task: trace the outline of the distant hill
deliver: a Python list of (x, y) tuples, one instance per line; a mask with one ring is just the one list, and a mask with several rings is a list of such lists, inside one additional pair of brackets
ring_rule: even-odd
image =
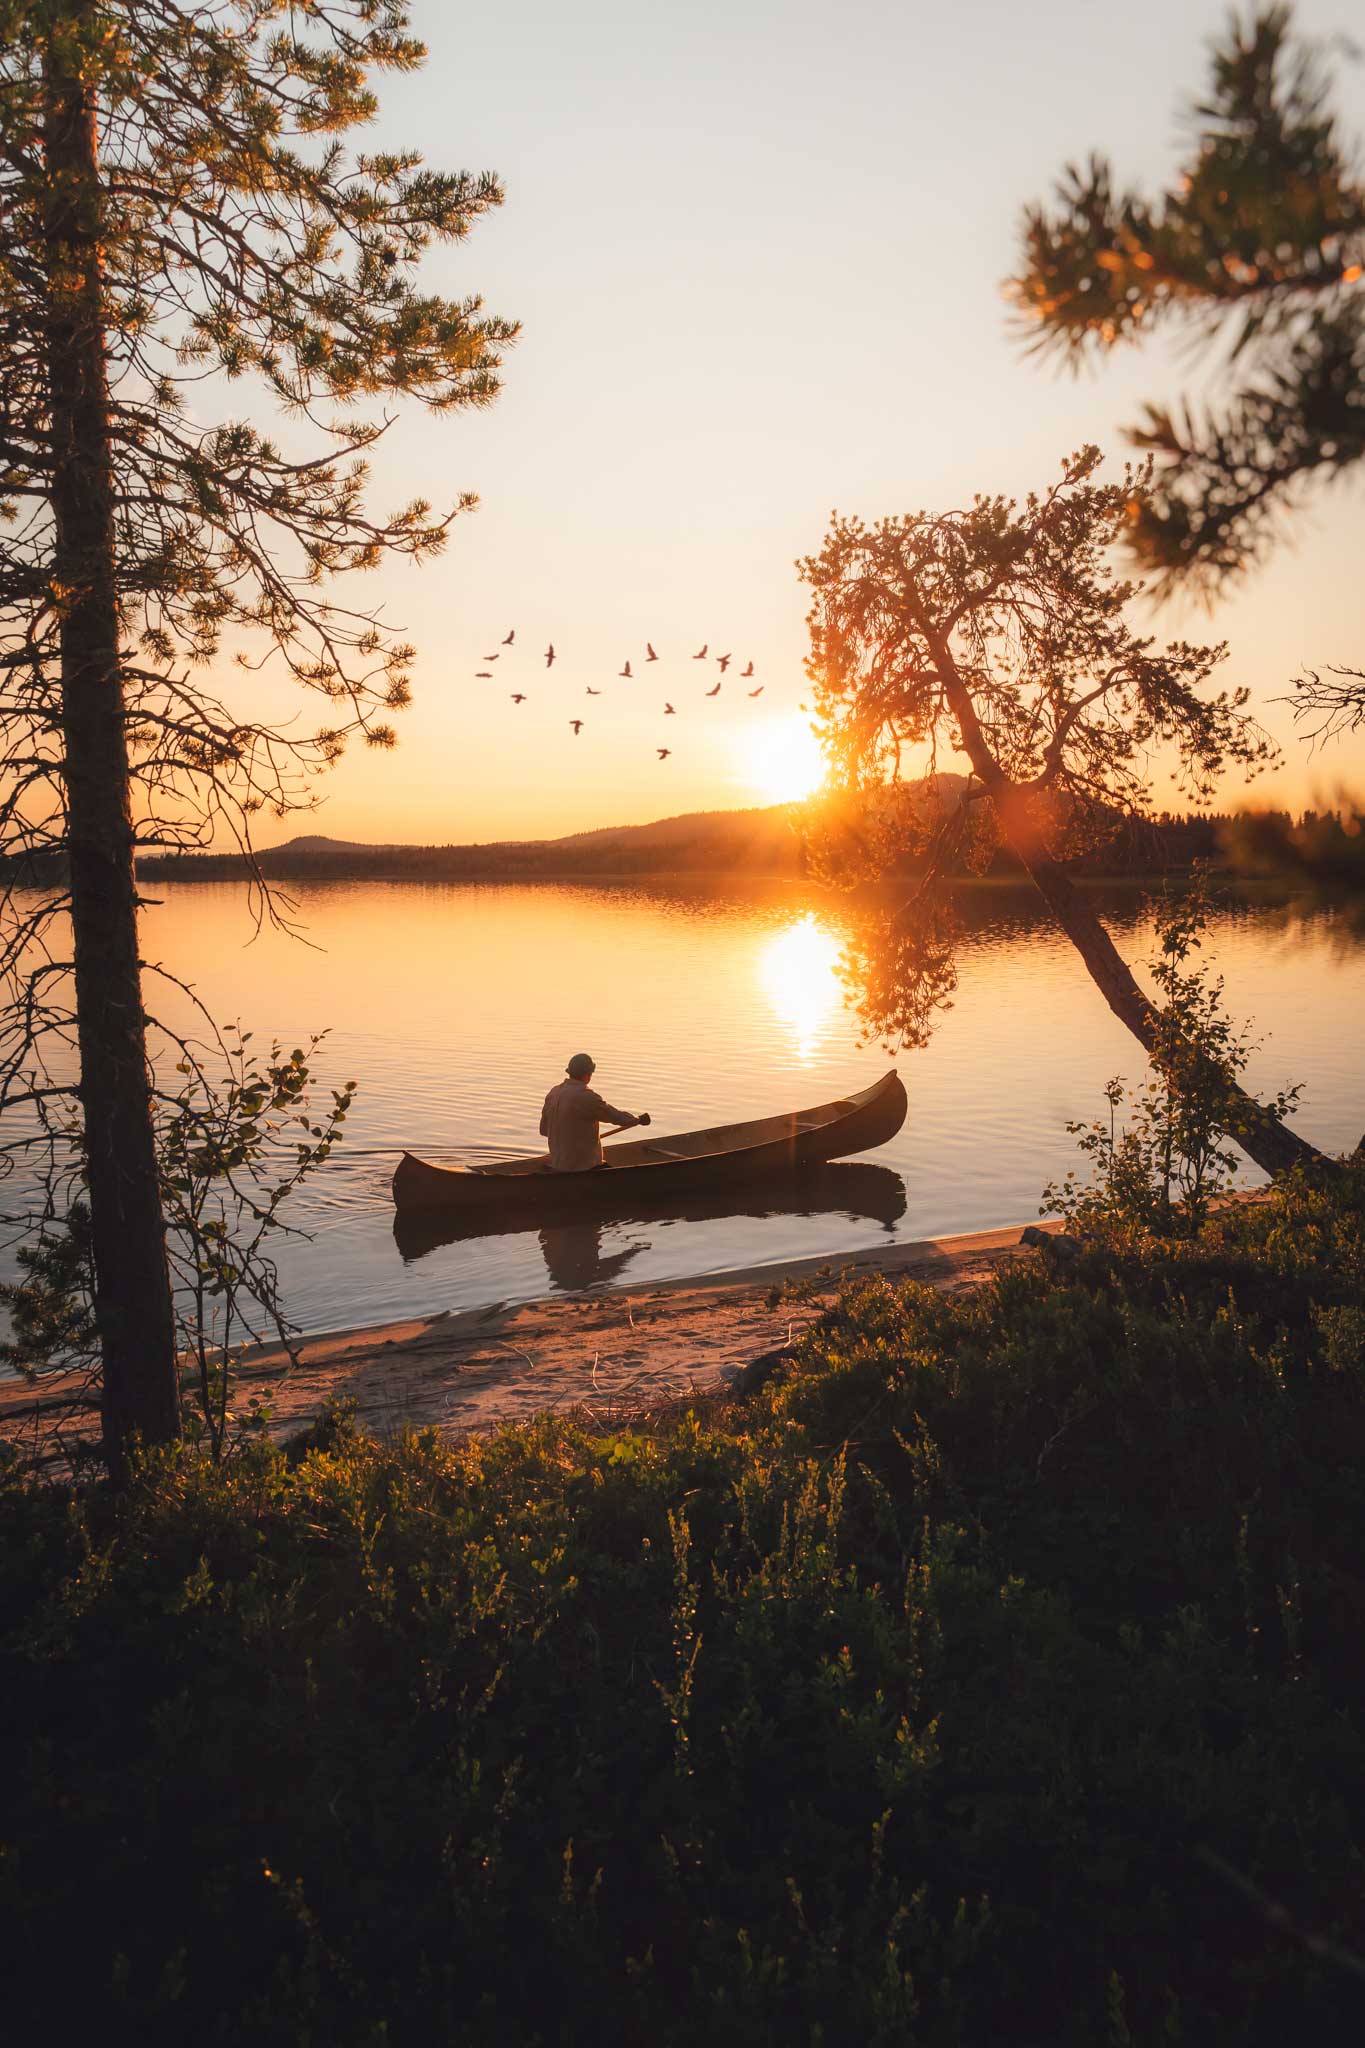
[[(364, 879), (507, 880), (622, 878), (677, 874), (796, 878), (806, 873), (805, 849), (793, 826), (791, 806), (688, 813), (638, 825), (605, 827), (552, 839), (435, 845), (371, 844), (316, 834), (300, 835), (259, 854), (260, 870), (271, 881)], [(1164, 814), (1145, 824), (1115, 817), (1112, 838), (1095, 852), (1070, 864), (1077, 873), (1144, 874), (1184, 868), (1195, 860), (1220, 862), (1230, 850), (1235, 868), (1248, 828), (1227, 817)], [(179, 880), (241, 879), (248, 869), (237, 854), (159, 855), (139, 859), (140, 874)], [(1015, 858), (1002, 848), (990, 862), (989, 872), (1002, 876), (1020, 872)], [(962, 778), (945, 775), (938, 780), (938, 798), (950, 797)], [(22, 872), (22, 879), (45, 885), (60, 878), (55, 868), (48, 874)], [(915, 858), (909, 855), (899, 873), (915, 873)]]
[[(629, 875), (665, 872), (737, 872), (794, 876), (802, 872), (802, 847), (791, 826), (789, 806), (686, 814), (639, 825), (601, 828), (551, 839), (439, 845), (367, 844), (312, 834), (298, 836), (258, 855), (262, 872), (271, 879), (528, 877)], [(234, 853), (148, 856), (139, 863), (142, 874), (183, 879), (237, 878), (247, 872), (244, 860)]]

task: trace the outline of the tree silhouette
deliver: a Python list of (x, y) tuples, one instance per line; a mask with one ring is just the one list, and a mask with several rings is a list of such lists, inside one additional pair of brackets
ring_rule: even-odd
[(1186, 166), (1155, 200), (1118, 187), (1103, 157), (1064, 170), (1051, 208), (1031, 205), (1024, 214), (1022, 266), (1007, 286), (1036, 348), (1076, 363), (1175, 324), (1227, 347), (1228, 394), (1221, 410), (1201, 410), (1191, 402), (1148, 406), (1130, 438), (1157, 458), (1155, 489), (1135, 504), (1127, 541), (1161, 588), (1183, 583), (1215, 589), (1257, 560), (1309, 485), (1347, 472), (1365, 451), (1365, 168), (1352, 161), (1331, 108), (1327, 72), (1311, 46), (1291, 39), (1291, 11), (1280, 5), (1231, 23), (1212, 49), (1209, 85), (1197, 108)]
[[(878, 872), (906, 839), (918, 836), (927, 858), (925, 881), (903, 917), (853, 964), (865, 1024), (880, 1034), (922, 1040), (932, 1011), (952, 990), (950, 915), (934, 885), (967, 843), (983, 858), (1002, 840), (1024, 865), (1109, 1006), (1149, 1054), (1161, 1053), (1161, 1019), (1062, 863), (1112, 833), (1117, 818), (1150, 816), (1152, 757), (1167, 756), (1185, 793), (1203, 799), (1225, 767), (1254, 773), (1274, 756), (1271, 744), (1246, 711), (1247, 691), (1210, 693), (1206, 687), (1226, 649), (1139, 637), (1124, 616), (1138, 586), (1115, 576), (1109, 558), (1147, 484), (1144, 471), (1109, 486), (1095, 483), (1101, 454), (1089, 447), (1066, 461), (1057, 484), (1023, 504), (979, 496), (967, 510), (864, 522), (837, 516), (820, 553), (800, 565), (814, 596), (809, 618), (814, 706), (844, 800), (822, 842), (826, 867), (854, 876)], [(1313, 1149), (1223, 1075), (1224, 1126), (1258, 1165), (1273, 1173), (1313, 1155)], [(938, 770), (946, 756), (966, 757), (971, 774), (945, 798)]]
[[(420, 63), (401, 0), (221, 0), (211, 8), (168, 0), (51, 0), (0, 8), (0, 614), (7, 630), (0, 679), (0, 847), (9, 880), (0, 945), (0, 1099), (19, 1151), (46, 1146), (50, 1172), (70, 1136), (85, 1183), (103, 1365), (104, 1443), (116, 1465), (131, 1439), (167, 1440), (178, 1428), (177, 1370), (155, 1144), (157, 1088), (148, 1063), (148, 1027), (157, 1028), (138, 951), (135, 848), (202, 845), (215, 835), (250, 853), (253, 816), (308, 802), (310, 782), (356, 733), (373, 746), (392, 744), (391, 714), (408, 702), (410, 650), (367, 610), (338, 602), (330, 579), (396, 554), (422, 560), (441, 549), (453, 514), (418, 501), (381, 516), (367, 510), (365, 459), (404, 395), (440, 412), (491, 400), (510, 323), (418, 289), (417, 266), (433, 242), (458, 240), (502, 195), (492, 175), (437, 175), (408, 152), (357, 153), (346, 139), (375, 113), (374, 77)], [(212, 673), (228, 658), (282, 675), (323, 700), (316, 731), (237, 716)], [(289, 418), (278, 440), (231, 410), (232, 389), (246, 379)], [(37, 900), (11, 886), (32, 877), (52, 883)], [(58, 1048), (78, 1048), (78, 1084)]]

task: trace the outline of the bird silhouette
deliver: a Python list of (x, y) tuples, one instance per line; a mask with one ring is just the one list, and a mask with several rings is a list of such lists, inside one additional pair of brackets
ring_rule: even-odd
[(618, 674), (625, 679), (632, 679), (632, 671), (630, 661), (627, 660), (623, 668)]
[(569, 721), (576, 737), (582, 729), (584, 721), (577, 719), (573, 719)]
[(672, 751), (667, 748), (658, 748), (656, 751), (660, 760), (667, 759)]
[(511, 646), (515, 638), (515, 630), (513, 628), (500, 644), (503, 646)]
[(593, 696), (597, 696), (601, 694), (600, 690), (595, 689), (590, 686), (586, 689), (586, 694)]
[(706, 658), (708, 651), (708, 647), (709, 643), (704, 643), (702, 648), (693, 656), (693, 660), (701, 660)]
[(650, 662), (657, 661), (659, 658), (651, 643), (647, 641), (647, 647), (646, 660)]
[(484, 659), (492, 661), (500, 658), (499, 654), (497, 651), (485, 654)]
[(476, 672), (475, 679), (492, 679), (491, 672), (485, 671), (483, 672)]
[(751, 698), (754, 698), (763, 693), (764, 686), (760, 685), (754, 690), (746, 694)]
[(708, 698), (717, 696), (720, 692), (722, 686), (719, 680), (713, 688), (704, 693)]
[(671, 703), (666, 702), (664, 708), (664, 715), (676, 715), (675, 710)]
[(742, 672), (742, 679), (752, 678), (754, 671), (754, 664), (751, 659), (747, 666)]
[(722, 675), (725, 673), (732, 658), (732, 656), (728, 653), (718, 658), (717, 659)]
[(519, 704), (527, 700), (523, 693), (513, 693), (510, 700), (515, 704)]
[(556, 655), (553, 643), (552, 642), (546, 650), (545, 660), (547, 668), (553, 665)]

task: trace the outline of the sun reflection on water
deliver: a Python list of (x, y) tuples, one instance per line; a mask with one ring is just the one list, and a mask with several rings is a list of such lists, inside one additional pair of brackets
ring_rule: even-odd
[(796, 1057), (809, 1064), (833, 1014), (841, 1007), (841, 989), (836, 970), (840, 952), (840, 942), (808, 913), (768, 938), (761, 949), (758, 961), (759, 980), (776, 1016), (792, 1035)]

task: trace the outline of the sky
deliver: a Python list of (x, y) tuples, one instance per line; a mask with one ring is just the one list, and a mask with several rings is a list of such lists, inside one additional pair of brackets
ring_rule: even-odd
[[(432, 253), (429, 282), (524, 323), (497, 404), (480, 415), (402, 416), (374, 460), (375, 502), (479, 494), (436, 563), (386, 565), (362, 590), (416, 643), (415, 698), (391, 755), (358, 748), (323, 782), (317, 819), (276, 826), (264, 839), (310, 829), (353, 840), (445, 842), (540, 836), (781, 798), (801, 776), (805, 594), (793, 562), (819, 546), (832, 508), (872, 518), (1046, 485), (1065, 453), (1094, 440), (1122, 464), (1122, 428), (1145, 402), (1201, 387), (1210, 366), (1175, 342), (1111, 357), (1078, 378), (1026, 355), (1002, 295), (1025, 201), (1046, 195), (1063, 163), (1100, 147), (1124, 180), (1154, 187), (1180, 161), (1181, 113), (1203, 80), (1207, 39), (1225, 20), (1223, 0), (1153, 0), (1138, 10), (1078, 0), (964, 0), (930, 7), (919, 0), (728, 0), (724, 8), (683, 0), (506, 0), (478, 10), (415, 0), (412, 25), (431, 50), (424, 72), (385, 81), (373, 143), (417, 147), (435, 167), (497, 170), (507, 198), (461, 245)], [(1344, 781), (1365, 789), (1365, 742), (1310, 759), (1277, 697), (1303, 666), (1362, 659), (1358, 546), (1365, 499), (1359, 479), (1315, 496), (1286, 547), (1211, 613), (1166, 605), (1156, 630), (1232, 644), (1226, 680), (1245, 683), (1287, 758), (1256, 797), (1299, 807)], [(1359, 27), (1357, 0), (1309, 0), (1299, 26), (1324, 38)], [(1353, 137), (1365, 132), (1365, 64), (1338, 64), (1338, 103)], [(718, 698), (702, 699), (719, 671), (690, 657), (702, 645), (735, 655)]]

